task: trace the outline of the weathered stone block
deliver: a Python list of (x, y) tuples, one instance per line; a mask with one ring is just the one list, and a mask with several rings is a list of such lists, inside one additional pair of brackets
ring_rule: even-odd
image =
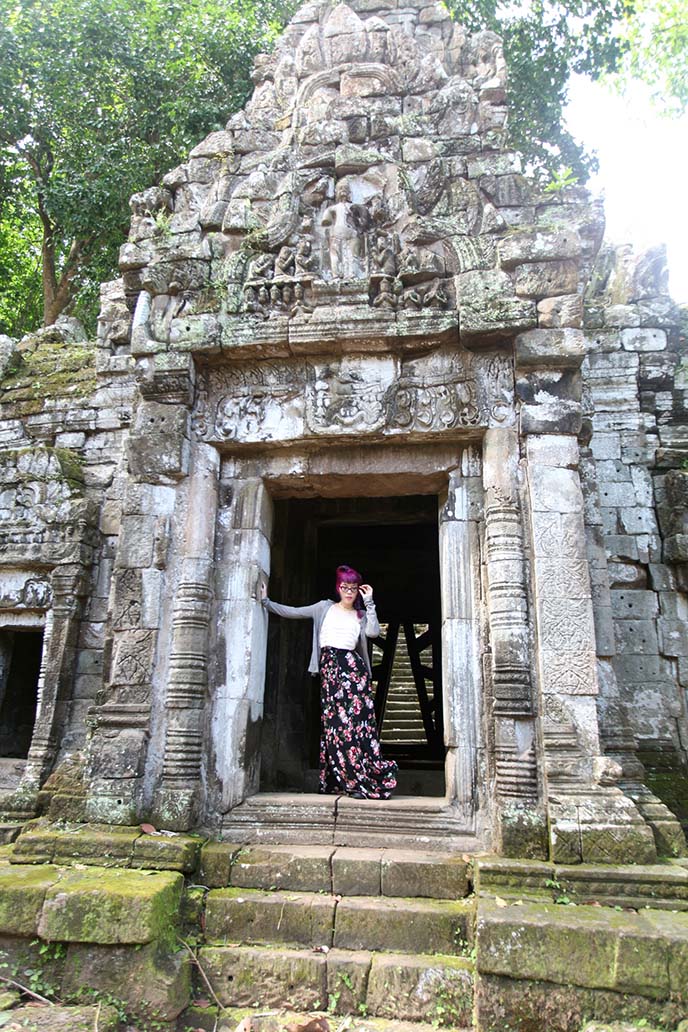
[(575, 368), (579, 367), (585, 355), (585, 339), (581, 330), (568, 328), (566, 329), (538, 329), (519, 334), (516, 338), (515, 351), (517, 367), (527, 368), (534, 367)]
[(33, 1032), (93, 1032), (95, 1027), (100, 1032), (117, 1032), (120, 1025), (117, 1009), (113, 1006), (100, 1003), (96, 1005), (78, 1006), (66, 1006), (58, 1005), (41, 1008), (28, 1005), (11, 1010), (11, 1022), (8, 1029), (29, 1029)]
[(398, 901), (391, 898), (345, 898), (338, 904), (335, 919), (334, 946), (344, 949), (363, 949), (423, 953), (442, 952), (452, 954), (459, 952), (459, 943), (472, 941), (472, 904), (468, 902), (436, 902), (413, 900)]
[(230, 886), (231, 876), (231, 867), (234, 858), (242, 847), (221, 842), (209, 842), (201, 847), (199, 878), (200, 882), (210, 888), (223, 888)]
[(522, 297), (540, 298), (572, 293), (576, 291), (578, 280), (578, 264), (574, 260), (538, 262), (516, 266), (514, 273), (514, 287), (517, 294)]
[(188, 410), (182, 405), (161, 404), (157, 402), (147, 401), (140, 404), (136, 414), (135, 424), (128, 443), (129, 465), (132, 475), (153, 481), (159, 477), (177, 479), (187, 472), (189, 452)]
[(247, 943), (288, 942), (312, 946), (331, 946), (335, 914), (335, 901), (332, 896), (304, 893), (289, 893), (275, 891), (264, 893), (256, 890), (228, 888), (209, 891), (206, 903), (206, 936), (209, 941), (229, 940)]
[(157, 945), (149, 945), (137, 950), (129, 946), (97, 946), (73, 943), (68, 948), (61, 991), (65, 999), (77, 998), (84, 988), (123, 1001), (131, 1014), (154, 1021), (169, 1021), (175, 1019), (188, 1004), (191, 988), (191, 958), (187, 952), (160, 951)]
[(506, 337), (511, 331), (528, 329), (537, 325), (537, 317), (534, 302), (505, 298), (494, 298), (487, 304), (461, 304), (459, 309), (460, 331), (461, 339), (469, 344), (483, 337), (488, 341), (498, 337)]
[(340, 1014), (360, 1013), (366, 1005), (370, 1014), (377, 1013), (365, 1001), (373, 955), (365, 951), (349, 951), (331, 950), (327, 955), (327, 977), (328, 1009)]
[(681, 656), (688, 656), (688, 626), (685, 621), (661, 617), (658, 622), (659, 638), (661, 651), (664, 655), (676, 657)]
[(381, 890), (381, 865), (383, 854), (382, 849), (361, 849), (345, 848), (336, 850), (331, 860), (332, 870), (332, 891), (337, 895), (347, 896), (352, 895), (379, 895)]
[(326, 1007), (327, 993), (326, 956), (306, 951), (248, 947), (205, 947), (200, 950), (200, 960), (218, 998), (223, 1005), (237, 1007), (256, 1006), (288, 1008), (298, 1011), (321, 1010)]
[(47, 891), (56, 883), (60, 874), (59, 868), (46, 865), (39, 867), (0, 867), (0, 933), (5, 935), (22, 936), (32, 936), (37, 933), (40, 916)]
[(138, 837), (135, 842), (131, 864), (132, 868), (141, 868), (161, 870), (173, 870), (189, 873), (196, 869), (203, 839), (193, 836), (179, 835), (173, 837), (144, 834)]
[(91, 868), (87, 871), (66, 870), (61, 873), (59, 881), (47, 891), (37, 933), (44, 939), (71, 942), (90, 942), (103, 944), (144, 943), (155, 941), (170, 941), (177, 923), (183, 880), (181, 874), (162, 872), (143, 873), (116, 869)]
[(537, 305), (539, 328), (561, 328), (566, 327), (581, 328), (583, 323), (583, 300), (579, 293), (541, 299)]
[(577, 258), (581, 251), (581, 240), (575, 229), (567, 227), (556, 229), (535, 228), (509, 233), (498, 243), (498, 253), (501, 265), (506, 268), (510, 268), (525, 263)]
[(658, 351), (662, 351), (666, 349), (667, 341), (666, 332), (659, 329), (641, 329), (630, 328), (621, 330), (620, 336), (622, 347), (627, 351), (643, 352)]
[(466, 959), (439, 955), (431, 958), (379, 954), (374, 956), (370, 972), (366, 1001), (369, 1012), (378, 1016), (399, 1020), (420, 1021), (442, 1026), (463, 1027), (471, 1024), (473, 1001), (473, 964)]
[[(633, 914), (604, 911), (590, 907), (565, 908), (554, 905), (526, 903), (521, 907), (498, 908), (492, 901), (480, 901), (477, 926), (478, 968), (481, 973), (628, 992), (659, 999), (667, 998), (671, 990), (667, 959), (670, 941), (666, 933), (657, 935), (652, 912)], [(683, 915), (666, 915), (673, 919), (668, 922), (681, 943), (688, 932), (688, 919)]]
[(233, 863), (231, 877), (232, 886), (261, 889), (278, 888), (307, 892), (331, 892), (330, 859), (335, 848), (323, 846), (262, 847), (253, 846), (240, 851)]
[(618, 590), (611, 591), (611, 599), (615, 617), (618, 619), (651, 620), (658, 616), (659, 608), (657, 595), (654, 591), (638, 590)]
[(550, 1032), (579, 1032), (591, 1016), (605, 1023), (623, 1018), (629, 1021), (650, 1022), (664, 1028), (673, 1028), (679, 1018), (684, 1012), (684, 1005), (678, 1002), (654, 1001), (642, 996), (611, 991), (481, 974), (476, 981), (476, 1012), (481, 1032), (504, 1032), (505, 1024), (516, 1032), (523, 1032), (543, 1028)]
[(405, 853), (401, 851), (393, 851), (386, 854), (382, 862), (382, 894), (388, 896), (445, 899), (459, 899), (467, 896), (470, 891), (470, 866), (462, 857), (449, 857), (418, 853)]

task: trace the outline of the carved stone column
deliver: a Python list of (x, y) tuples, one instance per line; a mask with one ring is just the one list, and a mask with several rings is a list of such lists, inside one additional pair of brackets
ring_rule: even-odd
[(494, 765), (502, 852), (506, 855), (542, 855), (544, 844), (544, 817), (538, 806), (539, 793), (536, 760), (534, 716), (522, 518), (518, 490), (518, 443), (515, 429), (497, 428), (486, 431), (483, 453), (483, 479), (485, 491), (485, 528), (491, 655), (491, 705), (494, 724)]
[(218, 522), (216, 589), (218, 600), (217, 638), (214, 643), (213, 690), (212, 712), (209, 729), (210, 751), (208, 779), (211, 795), (208, 803), (213, 821), (258, 790), (260, 771), (260, 741), (264, 702), (265, 670), (268, 618), (258, 598), (259, 580), (269, 574), (273, 508), (272, 500), (263, 481), (256, 477), (244, 479), (234, 475), (242, 470), (228, 470), (221, 484), (223, 503)]
[(476, 813), (485, 810), (486, 798), (480, 798), (485, 779), (479, 770), (480, 701), (482, 696), (480, 633), (480, 556), (479, 523), (482, 513), (482, 484), (480, 480), (480, 457), (470, 448), (463, 453), (461, 468), (450, 473), (446, 498), (440, 498), (439, 539), (441, 579), (444, 730), (447, 753), (447, 794), (455, 803), (470, 826), (474, 826)]
[(38, 791), (52, 769), (59, 744), (60, 734), (70, 699), (75, 667), (76, 647), (83, 602), (88, 587), (83, 569), (79, 564), (55, 568), (51, 577), (52, 591), (52, 605), (46, 616), (41, 664), (38, 686), (36, 715), (31, 743), (21, 783), (15, 797), (17, 809), (32, 816)]
[(542, 701), (542, 729), (551, 857), (558, 862), (623, 862), (632, 857), (636, 862), (651, 862), (656, 856), (652, 834), (631, 801), (614, 784), (619, 769), (609, 760), (601, 756), (596, 701), (599, 689), (590, 574), (583, 516), (583, 498), (578, 470), (578, 443), (574, 435), (550, 434), (527, 437), (527, 480), (531, 514), (533, 587), (537, 641), (537, 665)]
[(166, 730), (165, 734), (162, 782), (155, 795), (154, 819), (166, 828), (182, 830), (192, 827), (196, 817), (203, 745), (204, 717), (208, 679), (208, 645), (211, 602), (213, 595), (212, 577), (219, 474), (219, 453), (209, 445), (196, 445), (190, 480), (180, 579), (176, 591), (172, 620), (172, 637), (165, 705)]

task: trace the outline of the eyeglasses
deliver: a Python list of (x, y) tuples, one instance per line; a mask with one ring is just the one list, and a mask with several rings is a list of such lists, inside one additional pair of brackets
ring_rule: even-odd
[(343, 583), (339, 585), (339, 591), (349, 593), (357, 594), (359, 589), (357, 585)]

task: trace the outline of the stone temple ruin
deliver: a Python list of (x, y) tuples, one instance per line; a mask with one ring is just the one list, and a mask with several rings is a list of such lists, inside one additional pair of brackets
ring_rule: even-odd
[[(337, 4), (306, 3), (286, 30), (274, 55), (256, 60), (251, 101), (156, 186), (132, 198), (131, 232), (121, 251), (121, 278), (103, 287), (97, 346), (71, 338), (68, 321), (5, 348), (0, 439), (0, 757), (4, 815), (13, 821), (35, 816), (184, 830), (199, 828), (231, 841), (384, 844), (577, 861), (646, 862), (685, 850), (688, 642), (686, 623), (687, 376), (661, 252), (640, 259), (602, 247), (603, 212), (581, 187), (543, 193), (505, 147), (506, 73), (500, 40), (489, 31), (470, 36), (439, 6), (416, 0), (358, 0)], [(388, 630), (376, 653), (381, 719), (396, 653), (406, 641), (424, 734), (404, 759), (403, 790), (387, 804), (315, 795), (319, 694), (305, 671), (308, 642), (301, 625), (271, 625), (257, 598), (260, 576), (269, 576), (272, 597), (297, 605), (330, 593), (333, 567), (344, 560), (364, 570)]]

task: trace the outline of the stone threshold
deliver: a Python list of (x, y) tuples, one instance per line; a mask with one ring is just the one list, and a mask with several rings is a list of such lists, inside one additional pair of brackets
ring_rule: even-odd
[(482, 850), (472, 818), (466, 817), (455, 804), (448, 803), (445, 797), (398, 796), (389, 800), (360, 800), (341, 795), (282, 793), (259, 793), (246, 799), (227, 814), (222, 823), (222, 839), (247, 843), (284, 844), (295, 843), (321, 845), (388, 847), (474, 853)]

